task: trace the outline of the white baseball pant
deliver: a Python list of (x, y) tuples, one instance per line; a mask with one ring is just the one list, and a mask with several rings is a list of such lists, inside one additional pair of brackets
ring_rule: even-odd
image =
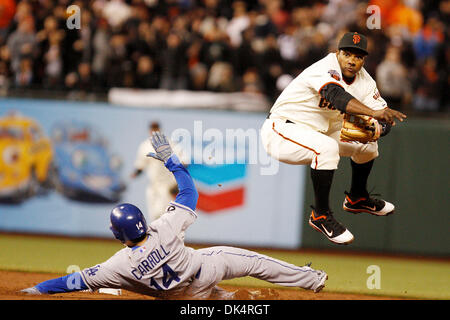
[(365, 163), (372, 160), (378, 156), (378, 146), (376, 142), (372, 142), (365, 144), (357, 142), (344, 142), (339, 139), (342, 121), (338, 120), (332, 121), (327, 132), (322, 133), (305, 124), (287, 123), (285, 119), (266, 119), (261, 129), (261, 135), (262, 143), (267, 153), (272, 157), (284, 163), (302, 165), (310, 165), (312, 169), (321, 170), (336, 170), (341, 156), (346, 157), (350, 157), (355, 163)]

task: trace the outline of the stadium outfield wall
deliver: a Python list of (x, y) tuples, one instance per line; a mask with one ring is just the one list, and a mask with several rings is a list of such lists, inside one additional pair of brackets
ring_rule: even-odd
[[(146, 210), (145, 191), (147, 180), (143, 175), (132, 182), (129, 178), (139, 143), (147, 138), (149, 121), (160, 121), (164, 131), (188, 150), (189, 169), (200, 192), (198, 210), (199, 218), (189, 229), (186, 235), (187, 242), (260, 247), (334, 249), (345, 251), (368, 251), (450, 257), (450, 235), (448, 231), (449, 185), (449, 150), (448, 143), (450, 127), (448, 118), (409, 118), (394, 128), (390, 134), (379, 141), (380, 156), (376, 161), (369, 182), (369, 190), (396, 204), (396, 213), (387, 217), (376, 217), (365, 214), (353, 215), (342, 210), (343, 192), (349, 189), (351, 171), (348, 158), (341, 159), (332, 187), (330, 202), (337, 219), (347, 226), (355, 236), (355, 240), (350, 246), (335, 246), (308, 226), (307, 218), (313, 199), (312, 187), (306, 166), (292, 166), (273, 162), (267, 158), (259, 140), (259, 129), (267, 114), (251, 108), (244, 112), (245, 104), (232, 110), (211, 110), (205, 105), (195, 109), (182, 108), (182, 99), (175, 99), (180, 104), (163, 107), (139, 105), (125, 107), (127, 101), (107, 103), (5, 98), (0, 100), (0, 119), (13, 110), (38, 121), (46, 135), (52, 138), (55, 125), (62, 122), (86, 123), (103, 137), (103, 147), (121, 164), (118, 173), (126, 187), (118, 201), (133, 203)], [(55, 189), (38, 194), (18, 204), (0, 203), (0, 231), (111, 238), (108, 216), (113, 203), (73, 200)], [(227, 98), (216, 103), (228, 102)], [(4, 161), (3, 149), (0, 158)]]
[[(200, 195), (198, 210), (199, 217), (186, 233), (186, 241), (193, 243), (202, 243), (293, 248), (301, 247), (301, 227), (305, 168), (280, 164), (267, 157), (259, 141), (259, 129), (267, 115), (259, 112), (241, 112), (160, 108), (125, 107), (103, 103), (48, 100), (18, 99), (0, 99), (0, 119), (13, 112), (33, 119), (41, 126), (43, 133), (51, 139), (54, 148), (60, 148), (54, 155), (58, 173), (67, 172), (58, 189), (51, 189), (37, 194), (18, 203), (0, 203), (0, 231), (112, 238), (109, 228), (109, 211), (117, 202), (131, 202), (146, 211), (145, 191), (148, 179), (143, 175), (134, 180), (129, 179), (139, 144), (148, 137), (148, 124), (152, 121), (159, 121), (165, 133), (181, 145), (185, 151), (184, 158), (189, 164), (189, 169), (196, 182)], [(66, 142), (63, 148), (55, 143), (61, 140), (61, 133), (54, 128), (73, 126), (72, 130), (89, 127), (103, 142), (97, 148), (103, 148), (111, 158), (120, 163), (120, 167), (116, 170), (125, 188), (117, 201), (98, 201), (81, 197), (69, 197), (62, 191), (65, 184), (71, 183), (89, 163), (90, 154), (83, 158), (86, 163), (74, 167), (73, 162), (80, 162), (80, 150), (91, 150), (84, 144), (95, 143), (87, 139), (81, 143), (79, 131), (76, 139)], [(95, 181), (99, 185), (106, 184), (107, 177), (92, 177), (97, 173), (91, 172), (90, 181)], [(71, 150), (66, 160), (56, 160), (56, 156), (61, 154), (62, 150)]]

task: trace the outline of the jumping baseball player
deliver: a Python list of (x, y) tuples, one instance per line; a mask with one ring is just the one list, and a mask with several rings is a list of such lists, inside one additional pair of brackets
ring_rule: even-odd
[(158, 132), (152, 134), (152, 142), (155, 152), (149, 155), (164, 162), (167, 169), (172, 172), (178, 184), (179, 192), (161, 217), (147, 226), (146, 220), (140, 210), (132, 204), (121, 204), (113, 208), (110, 216), (111, 224), (110, 228), (116, 238), (126, 246), (106, 261), (77, 273), (46, 281), (21, 291), (27, 294), (47, 294), (68, 292), (88, 289), (93, 291), (102, 288), (119, 288), (163, 299), (177, 299), (181, 298), (198, 299), (233, 299), (233, 293), (224, 290), (217, 286), (220, 281), (238, 277), (251, 276), (285, 286), (305, 288), (318, 292), (323, 288), (328, 277), (324, 271), (315, 270), (308, 266), (301, 267), (251, 251), (227, 246), (219, 246), (195, 250), (184, 245), (184, 232), (197, 218), (195, 211), (198, 194), (192, 179), (188, 172), (173, 152), (165, 136)]
[(367, 190), (367, 181), (375, 159), (378, 155), (377, 139), (381, 136), (386, 135), (397, 120), (402, 121), (406, 118), (404, 114), (388, 107), (385, 101), (380, 95), (375, 82), (363, 67), (367, 53), (367, 40), (364, 35), (354, 32), (347, 32), (338, 42), (338, 51), (329, 54), (303, 71), (287, 86), (277, 99), (261, 129), (261, 136), (264, 148), (272, 157), (284, 163), (300, 165), (309, 165), (315, 196), (315, 203), (308, 222), (316, 230), (322, 233), (331, 241), (338, 244), (348, 244), (354, 240), (354, 235), (334, 218), (329, 206), (329, 196), (334, 174), (341, 156), (350, 157), (352, 172), (350, 192), (346, 192), (342, 209), (355, 213), (365, 212), (379, 216), (385, 216), (394, 212), (394, 205), (384, 200), (376, 199), (370, 196)]

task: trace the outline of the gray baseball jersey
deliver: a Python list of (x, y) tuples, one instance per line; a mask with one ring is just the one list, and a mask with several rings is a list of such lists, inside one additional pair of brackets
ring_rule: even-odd
[(200, 269), (202, 261), (199, 254), (195, 250), (184, 245), (184, 230), (195, 221), (196, 213), (183, 205), (171, 202), (165, 213), (160, 218), (149, 225), (147, 241), (142, 246), (128, 247), (122, 249), (106, 261), (93, 267), (84, 269), (82, 275), (87, 286), (92, 290), (96, 290), (100, 288), (121, 288), (132, 291), (153, 296), (159, 296), (166, 291), (177, 290), (186, 286)]
[(94, 291), (100, 288), (119, 288), (156, 297), (167, 298), (182, 295), (194, 298), (207, 298), (214, 294), (218, 294), (220, 298), (229, 298), (230, 294), (215, 286), (222, 280), (247, 276), (251, 276), (271, 282), (286, 286), (295, 286), (307, 289), (315, 289), (321, 280), (322, 273), (308, 267), (300, 267), (248, 250), (225, 246), (206, 248), (197, 250), (184, 246), (184, 231), (196, 220), (197, 214), (189, 208), (175, 202), (171, 202), (165, 213), (157, 220), (149, 225), (147, 241), (141, 246), (123, 248), (105, 262), (89, 268), (84, 269), (81, 273), (84, 280), (89, 289)]

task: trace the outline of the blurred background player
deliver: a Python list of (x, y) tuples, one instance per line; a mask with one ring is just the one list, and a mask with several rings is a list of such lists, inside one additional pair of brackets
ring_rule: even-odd
[[(154, 150), (148, 138), (141, 142), (138, 148), (134, 165), (135, 169), (131, 175), (131, 179), (135, 179), (145, 171), (148, 179), (148, 183), (145, 191), (145, 195), (147, 207), (147, 216), (150, 222), (156, 220), (165, 210), (169, 202), (173, 199), (173, 195), (171, 193), (171, 189), (176, 188), (176, 182), (174, 178), (161, 162), (151, 157), (147, 157), (148, 152)], [(150, 137), (153, 132), (160, 131), (161, 128), (159, 122), (154, 121), (149, 123), (148, 131), (149, 130)]]
[(165, 212), (160, 218), (148, 225), (142, 213), (136, 206), (127, 203), (118, 205), (112, 209), (110, 216), (111, 224), (110, 228), (116, 239), (122, 242), (126, 247), (119, 251), (106, 261), (77, 273), (45, 281), (20, 292), (35, 295), (69, 292), (89, 289), (94, 291), (103, 288), (123, 289), (164, 299), (182, 298), (195, 299), (234, 299), (234, 293), (222, 289), (216, 285), (223, 280), (249, 276), (288, 287), (298, 287), (318, 292), (322, 290), (328, 277), (324, 271), (312, 269), (309, 265), (300, 267), (256, 252), (229, 246), (218, 246), (195, 250), (184, 245), (184, 232), (197, 218), (195, 211), (198, 198), (198, 193), (190, 174), (173, 152), (166, 137), (157, 131), (152, 137), (153, 152), (148, 155), (162, 161), (167, 168), (175, 177), (179, 191), (174, 201), (170, 202)]

